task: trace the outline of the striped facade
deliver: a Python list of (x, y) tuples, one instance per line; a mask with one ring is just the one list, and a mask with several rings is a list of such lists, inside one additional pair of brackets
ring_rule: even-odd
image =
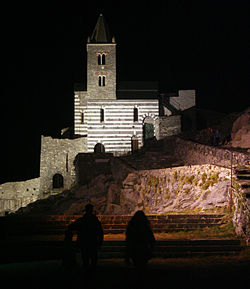
[[(75, 134), (82, 135), (87, 135), (88, 152), (93, 152), (96, 144), (101, 143), (105, 148), (105, 152), (111, 152), (115, 154), (125, 153), (131, 151), (131, 138), (137, 136), (139, 148), (143, 145), (143, 130), (144, 120), (149, 117), (155, 122), (159, 113), (158, 100), (153, 99), (139, 100), (141, 99), (129, 100), (93, 100), (87, 101), (87, 105), (80, 105), (79, 97), (76, 93), (75, 98)], [(138, 121), (134, 121), (134, 108), (137, 108), (138, 112)], [(104, 113), (104, 118), (101, 122), (101, 109)]]

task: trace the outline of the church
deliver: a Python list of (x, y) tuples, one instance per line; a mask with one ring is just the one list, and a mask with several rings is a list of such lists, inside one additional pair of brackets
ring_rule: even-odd
[[(116, 155), (126, 153), (139, 148), (149, 139), (155, 137), (160, 139), (159, 118), (160, 109), (159, 104), (158, 82), (116, 82), (116, 45), (115, 38), (111, 33), (102, 14), (99, 17), (91, 37), (88, 38), (87, 45), (87, 90), (76, 89), (74, 93), (74, 134), (80, 136), (85, 136), (87, 143), (87, 152), (110, 152)], [(175, 117), (175, 127), (169, 128), (167, 134), (175, 134), (180, 132), (180, 119)], [(189, 91), (192, 101), (188, 105), (195, 106), (194, 91)], [(169, 110), (165, 106), (165, 112), (169, 116), (173, 113)]]
[(175, 94), (159, 96), (158, 82), (127, 81), (117, 82), (116, 71), (116, 42), (102, 14), (100, 14), (92, 34), (87, 40), (86, 48), (87, 52), (87, 86), (85, 90), (82, 84), (76, 84), (74, 92), (74, 131), (73, 138), (68, 139), (63, 136), (59, 139), (42, 136), (41, 145), (40, 176), (40, 192), (50, 191), (58, 187), (66, 189), (71, 187), (75, 180), (75, 168), (74, 163), (76, 156), (80, 153), (110, 153), (116, 156), (131, 153), (139, 149), (152, 139), (158, 140), (170, 135), (175, 135), (181, 132), (183, 113), (195, 107), (195, 90), (181, 90)]

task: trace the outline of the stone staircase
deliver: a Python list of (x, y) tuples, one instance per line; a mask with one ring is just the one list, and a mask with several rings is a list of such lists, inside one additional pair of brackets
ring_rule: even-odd
[[(44, 236), (59, 235), (63, 235), (68, 225), (82, 215), (50, 215), (44, 216), (30, 215), (16, 216), (0, 217), (1, 236), (1, 240), (23, 236)], [(148, 218), (151, 224), (153, 231), (158, 233), (162, 232), (166, 233), (170, 232), (189, 231), (198, 230), (223, 224), (223, 215), (215, 214), (210, 214), (190, 215), (180, 214), (178, 215), (148, 215)], [(102, 224), (105, 234), (118, 234), (125, 233), (126, 227), (131, 216), (127, 215), (99, 215), (98, 217)]]
[[(235, 255), (239, 253), (242, 249), (240, 240), (233, 239), (235, 240), (174, 240), (156, 241), (155, 248), (154, 247), (153, 257), (164, 258), (194, 257), (209, 256), (219, 256)], [(125, 254), (125, 241), (105, 241), (104, 244), (99, 253), (99, 258), (124, 258)]]
[(244, 195), (245, 193), (247, 198), (250, 198), (250, 166), (244, 166), (236, 168), (235, 173), (236, 173), (237, 181), (240, 183), (244, 193)]
[[(155, 248), (154, 247), (153, 257), (162, 258), (184, 258), (197, 257), (220, 256), (237, 256), (245, 247), (241, 245), (241, 241), (237, 239), (225, 240), (215, 239), (213, 240), (174, 240), (156, 241)], [(25, 241), (17, 242), (15, 241), (1, 242), (0, 251), (0, 264), (18, 262), (40, 261), (45, 260), (60, 260), (64, 255), (64, 253), (67, 249), (63, 241), (31, 241), (27, 240)], [(103, 242), (102, 246), (98, 253), (99, 259), (125, 258), (125, 240), (116, 240), (110, 241), (108, 240)], [(79, 250), (76, 245), (75, 240), (72, 247), (75, 253), (79, 256), (80, 254)]]
[[(41, 216), (26, 216), (16, 216), (0, 217), (1, 236), (0, 243), (0, 263), (17, 262), (50, 259), (61, 259), (65, 249), (63, 239), (66, 226), (80, 216), (76, 215)], [(226, 240), (221, 239), (211, 240), (167, 240), (161, 241), (157, 240), (154, 252), (154, 256), (168, 258), (223, 255), (232, 255), (239, 254), (243, 248), (240, 240), (236, 239)], [(223, 223), (223, 215), (149, 215), (148, 217), (151, 223), (152, 228), (155, 233), (164, 232), (178, 232), (183, 231), (187, 232), (199, 229), (200, 230), (218, 225)], [(102, 215), (98, 218), (102, 223), (105, 234), (124, 234), (126, 229), (127, 224), (131, 217), (127, 215)], [(125, 234), (122, 240), (117, 240), (113, 241), (109, 240), (105, 241), (99, 253), (99, 258), (123, 258), (125, 250)], [(73, 241), (75, 249), (77, 247)]]

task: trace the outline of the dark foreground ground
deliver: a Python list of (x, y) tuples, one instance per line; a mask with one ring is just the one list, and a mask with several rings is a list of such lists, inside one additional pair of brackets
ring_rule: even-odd
[[(140, 288), (163, 289), (183, 289), (226, 288), (245, 289), (250, 288), (250, 261), (249, 256), (241, 257), (218, 257), (200, 258), (178, 259), (154, 259), (149, 262), (148, 267), (143, 279), (138, 281)], [(4, 264), (0, 266), (0, 279), (4, 289), (21, 288), (29, 289), (34, 288), (38, 289), (43, 288), (47, 289), (52, 288), (75, 288), (117, 289), (121, 288), (128, 289), (139, 288), (136, 284), (136, 276), (134, 267), (127, 267), (122, 259), (108, 259), (99, 261), (95, 278), (87, 285), (79, 263), (75, 269), (71, 273), (65, 270), (60, 260), (23, 263)]]

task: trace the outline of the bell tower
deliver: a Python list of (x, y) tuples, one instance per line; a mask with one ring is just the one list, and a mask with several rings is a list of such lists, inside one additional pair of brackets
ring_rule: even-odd
[(105, 20), (101, 13), (97, 22), (91, 37), (88, 38), (87, 49), (87, 93), (89, 99), (116, 99), (116, 45), (114, 36), (112, 36)]

